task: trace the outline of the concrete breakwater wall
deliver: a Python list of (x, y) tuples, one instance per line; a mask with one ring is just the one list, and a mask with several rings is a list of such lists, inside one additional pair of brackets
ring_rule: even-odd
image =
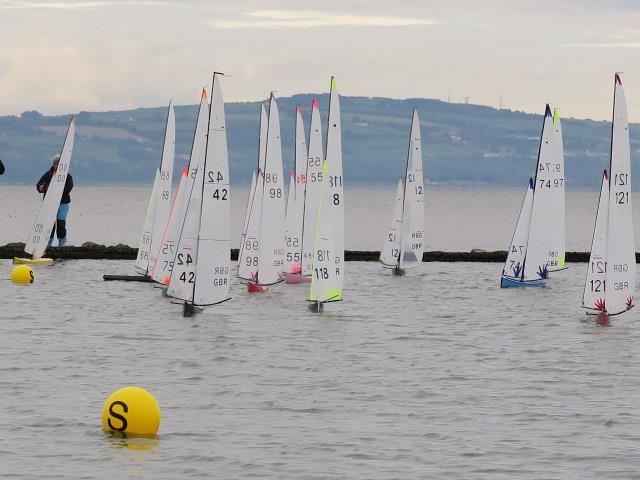
[[(51, 247), (46, 251), (46, 256), (54, 259), (133, 260), (137, 255), (137, 248), (121, 244), (113, 246), (107, 246), (89, 242), (87, 242), (80, 246)], [(467, 252), (455, 252), (433, 251), (425, 252), (423, 256), (423, 262), (489, 262), (500, 263), (506, 260), (507, 251), (486, 251), (477, 249)], [(0, 247), (0, 259), (11, 259), (15, 257), (25, 257), (24, 248), (24, 243), (11, 243)], [(379, 251), (355, 251), (345, 251), (345, 261), (377, 261), (379, 257)], [(589, 252), (566, 252), (566, 262), (587, 262), (589, 258)], [(231, 260), (237, 260), (238, 249), (231, 249)], [(640, 261), (640, 254), (636, 252), (636, 262)]]

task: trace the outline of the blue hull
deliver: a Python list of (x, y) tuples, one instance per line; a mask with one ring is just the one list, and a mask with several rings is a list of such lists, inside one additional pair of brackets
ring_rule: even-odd
[(545, 281), (543, 280), (525, 281), (521, 281), (513, 279), (502, 277), (500, 285), (501, 288), (522, 287), (545, 287)]

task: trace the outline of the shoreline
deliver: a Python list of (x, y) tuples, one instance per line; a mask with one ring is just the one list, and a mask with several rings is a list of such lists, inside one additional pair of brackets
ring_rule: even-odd
[[(90, 242), (87, 242), (80, 246), (50, 247), (45, 253), (48, 258), (71, 260), (134, 260), (137, 256), (137, 248), (122, 244), (111, 246), (107, 246)], [(507, 251), (486, 251), (478, 249), (465, 252), (432, 251), (424, 252), (423, 262), (473, 262), (502, 263), (506, 261)], [(345, 254), (345, 261), (379, 261), (379, 251), (369, 251), (347, 250)], [(10, 243), (0, 247), (0, 259), (12, 259), (16, 257), (25, 257), (24, 248), (24, 243)], [(566, 252), (565, 262), (589, 262), (589, 252)], [(237, 261), (238, 249), (231, 249), (231, 261)], [(636, 252), (636, 262), (640, 261), (640, 254)]]

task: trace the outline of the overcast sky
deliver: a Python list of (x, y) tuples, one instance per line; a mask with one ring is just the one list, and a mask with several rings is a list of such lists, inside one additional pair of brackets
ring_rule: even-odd
[(108, 110), (164, 105), (171, 97), (179, 104), (196, 104), (201, 87), (209, 83), (214, 69), (233, 76), (225, 81), (225, 100), (255, 100), (267, 97), (272, 89), (282, 96), (298, 93), (328, 91), (330, 74), (337, 75), (339, 92), (347, 95), (436, 98), (460, 102), (468, 95), (471, 103), (497, 106), (502, 92), (505, 107), (542, 114), (546, 101), (558, 106), (564, 117), (610, 119), (614, 71), (623, 71), (631, 121), (640, 121), (640, 5), (640, 0), (322, 0), (63, 0), (0, 0), (0, 116), (34, 109), (47, 114)]

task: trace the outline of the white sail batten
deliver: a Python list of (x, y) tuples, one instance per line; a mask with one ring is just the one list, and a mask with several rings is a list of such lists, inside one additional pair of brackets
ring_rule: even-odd
[(248, 216), (246, 229), (240, 246), (238, 268), (238, 277), (242, 279), (252, 281), (257, 278), (259, 262), (260, 226), (264, 189), (264, 172), (266, 156), (266, 151), (268, 120), (267, 114), (263, 104), (261, 104), (261, 111), (259, 133), (258, 167), (254, 173), (255, 179), (255, 186), (253, 190), (253, 194), (247, 206), (247, 212)]
[(323, 176), (323, 153), (321, 120), (317, 101), (314, 99), (312, 103), (312, 107), (309, 136), (306, 171), (305, 185), (306, 185), (303, 223), (302, 244), (302, 276), (312, 276), (313, 253), (315, 245), (318, 212), (320, 200), (321, 187)]
[(392, 220), (388, 229), (386, 237), (382, 247), (379, 261), (386, 267), (393, 268), (397, 267), (399, 259), (400, 253), (403, 219), (404, 188), (402, 180), (399, 180), (396, 191)]
[(203, 180), (202, 197), (200, 216), (193, 299), (194, 305), (210, 305), (219, 303), (229, 299), (230, 277), (230, 191), (228, 155), (224, 101), (222, 87), (222, 75), (217, 73), (213, 75), (211, 102)]
[(582, 302), (582, 306), (588, 309), (601, 311), (605, 311), (605, 293), (607, 260), (606, 262), (608, 218), (609, 204), (609, 177), (605, 169), (603, 176), (595, 223), (590, 256), (584, 288)]
[(40, 259), (46, 250), (51, 233), (52, 232), (68, 175), (75, 137), (75, 128), (76, 122), (75, 117), (71, 117), (63, 146), (61, 151), (57, 169), (53, 174), (42, 203), (33, 226), (25, 243), (25, 252), (31, 255), (33, 259)]
[(615, 78), (612, 134), (611, 144), (610, 177), (608, 224), (608, 234), (606, 260), (607, 264), (606, 287), (606, 312), (613, 316), (634, 307), (633, 298), (635, 288), (636, 264), (632, 215), (631, 192), (630, 149), (626, 99), (620, 75), (616, 73)]
[(530, 179), (518, 218), (512, 239), (508, 249), (507, 259), (503, 268), (502, 277), (518, 281), (522, 281), (523, 277), (523, 268), (527, 254), (527, 247), (528, 241), (534, 192), (533, 187), (533, 179)]
[(262, 208), (260, 220), (259, 251), (259, 260), (257, 280), (258, 285), (269, 285), (277, 283), (283, 280), (284, 250), (285, 202), (279, 114), (276, 99), (272, 93), (270, 100), (265, 163), (263, 179), (263, 187)]
[(204, 164), (207, 134), (209, 111), (208, 96), (205, 88), (201, 94), (201, 100), (198, 112), (188, 168), (183, 169), (181, 178), (176, 196), (174, 200), (167, 226), (161, 242), (158, 258), (152, 270), (151, 277), (154, 281), (167, 285), (170, 277), (173, 264), (177, 254), (177, 244), (186, 213), (189, 200), (198, 167), (202, 168)]
[(326, 148), (326, 154), (325, 158), (328, 164), (329, 183), (326, 189), (329, 193), (327, 205), (328, 213), (332, 223), (332, 243), (336, 274), (336, 288), (340, 293), (341, 299), (344, 281), (344, 198), (343, 175), (341, 130), (341, 118), (339, 98), (335, 77), (331, 77)]

